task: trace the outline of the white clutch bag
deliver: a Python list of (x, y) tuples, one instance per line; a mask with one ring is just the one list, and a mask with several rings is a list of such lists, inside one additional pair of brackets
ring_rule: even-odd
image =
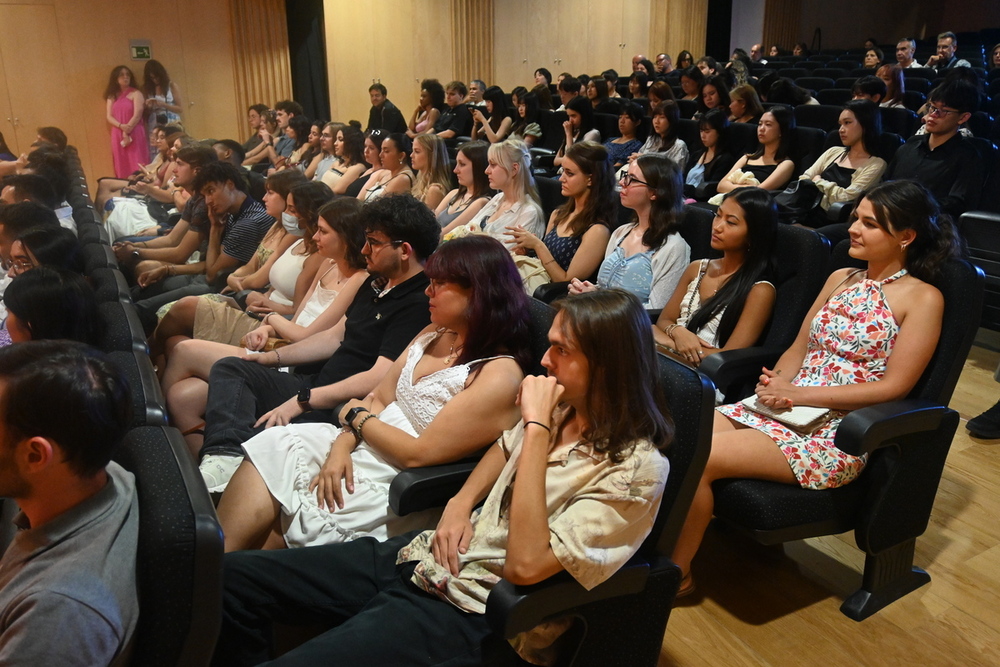
[(797, 406), (790, 408), (776, 410), (758, 402), (756, 394), (741, 400), (743, 406), (754, 412), (779, 422), (800, 433), (807, 435), (811, 433), (831, 418), (832, 410), (826, 408), (805, 406)]

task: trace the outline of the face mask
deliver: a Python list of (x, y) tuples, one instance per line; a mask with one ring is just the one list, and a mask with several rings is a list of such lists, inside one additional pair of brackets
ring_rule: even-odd
[(300, 237), (304, 235), (304, 230), (299, 227), (299, 219), (293, 215), (286, 212), (282, 212), (281, 217), (282, 225), (287, 232), (295, 236)]

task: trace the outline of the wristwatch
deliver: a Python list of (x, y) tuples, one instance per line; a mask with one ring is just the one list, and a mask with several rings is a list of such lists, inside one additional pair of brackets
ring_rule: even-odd
[(353, 426), (353, 422), (357, 417), (357, 416), (363, 412), (370, 412), (367, 408), (361, 406), (357, 406), (348, 411), (346, 416), (344, 425), (350, 427), (358, 435), (357, 429)]
[(311, 397), (311, 387), (305, 386), (298, 391), (297, 400), (304, 412), (309, 412), (313, 409), (309, 402)]

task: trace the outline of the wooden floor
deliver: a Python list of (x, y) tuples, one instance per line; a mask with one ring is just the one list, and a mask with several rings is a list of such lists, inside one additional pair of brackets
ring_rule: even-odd
[(660, 666), (815, 665), (923, 666), (928, 665), (1000, 665), (1000, 440), (988, 441), (970, 437), (964, 423), (1000, 399), (1000, 385), (992, 379), (1000, 357), (1000, 337), (982, 330), (964, 369), (950, 406), (959, 411), (963, 419), (952, 445), (927, 532), (917, 540), (915, 563), (929, 572), (932, 582), (858, 624), (839, 612), (840, 603), (859, 586), (864, 555), (855, 547), (852, 533), (764, 548), (713, 523), (692, 568), (699, 588), (690, 606), (677, 607), (671, 615), (659, 661)]

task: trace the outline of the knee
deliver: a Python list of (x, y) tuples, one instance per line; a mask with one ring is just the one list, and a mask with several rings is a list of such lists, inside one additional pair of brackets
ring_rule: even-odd
[(210, 385), (219, 381), (231, 379), (238, 379), (242, 380), (248, 378), (247, 367), (253, 364), (236, 357), (227, 357), (213, 363), (209, 376)]

